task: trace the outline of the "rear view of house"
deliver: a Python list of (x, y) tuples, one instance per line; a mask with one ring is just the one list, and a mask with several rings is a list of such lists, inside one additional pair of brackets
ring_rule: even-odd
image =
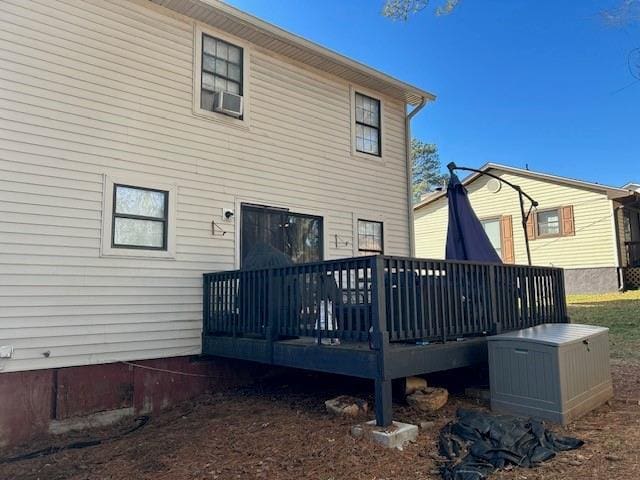
[(346, 58), (214, 0), (37, 0), (0, 2), (0, 307), (0, 444), (18, 443), (45, 431), (61, 431), (82, 424), (81, 416), (103, 423), (136, 412), (153, 412), (226, 381), (241, 380), (241, 364), (227, 364), (221, 357), (370, 378), (376, 387), (376, 425), (387, 428), (392, 420), (391, 380), (486, 361), (486, 335), (566, 319), (561, 270), (413, 259), (409, 121), (434, 95)]
[[(540, 204), (529, 217), (526, 229), (533, 265), (551, 265), (564, 268), (567, 293), (604, 292), (615, 291), (622, 287), (631, 288), (638, 286), (636, 267), (640, 266), (640, 215), (640, 196), (630, 188), (618, 188), (496, 164), (486, 164), (481, 170), (491, 173), (519, 186)], [(473, 206), (495, 248), (505, 263), (526, 264), (525, 232), (521, 223), (520, 207), (517, 193), (509, 188), (503, 188), (500, 182), (487, 176), (472, 174), (464, 182)], [(440, 258), (444, 255), (447, 224), (447, 202), (445, 194), (436, 192), (429, 195), (415, 207), (416, 254), (421, 257)]]
[(254, 245), (265, 242), (297, 263), (381, 253), (411, 255), (411, 215), (407, 152), (407, 111), (434, 99), (432, 95), (284, 31), (219, 2), (208, 0), (134, 0), (32, 1), (9, 0), (0, 3), (0, 343), (0, 443), (23, 441), (31, 432), (23, 425), (33, 425), (36, 432), (49, 428), (49, 423), (101, 410), (147, 410), (162, 407), (199, 389), (191, 383), (115, 362), (146, 360), (146, 367), (210, 374), (211, 365), (192, 361), (202, 350), (202, 272), (238, 268)]

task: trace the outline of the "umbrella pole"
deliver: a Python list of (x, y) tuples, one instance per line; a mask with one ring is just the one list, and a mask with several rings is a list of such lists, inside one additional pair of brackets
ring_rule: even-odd
[[(522, 190), (520, 186), (514, 184), (498, 176), (482, 170), (466, 167), (460, 167), (455, 164), (455, 162), (450, 162), (447, 167), (451, 175), (455, 170), (459, 170), (473, 172), (493, 178), (507, 185), (518, 192), (519, 196), (520, 209), (527, 256), (528, 264), (530, 267), (532, 265), (530, 247), (529, 242), (529, 238), (527, 234), (527, 221), (532, 209), (538, 207), (538, 202), (536, 201)], [(531, 206), (529, 212), (525, 212), (524, 198), (526, 197), (531, 202)]]
[(528, 265), (532, 266), (530, 247), (529, 242), (529, 238), (527, 232), (527, 228), (528, 214), (525, 213), (524, 198), (522, 191), (518, 189), (519, 196), (519, 200), (523, 230), (525, 242)]

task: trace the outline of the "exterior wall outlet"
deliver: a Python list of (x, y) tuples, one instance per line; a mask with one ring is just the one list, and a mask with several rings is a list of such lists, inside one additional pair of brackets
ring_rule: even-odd
[(0, 358), (12, 358), (14, 349), (12, 345), (2, 345), (4, 346), (0, 346)]

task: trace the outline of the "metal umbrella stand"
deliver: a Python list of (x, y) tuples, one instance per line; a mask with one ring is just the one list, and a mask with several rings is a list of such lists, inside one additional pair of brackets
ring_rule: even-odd
[[(446, 166), (449, 170), (451, 177), (457, 179), (457, 177), (454, 172), (455, 170), (472, 172), (491, 177), (508, 186), (518, 192), (522, 224), (524, 234), (528, 265), (532, 265), (529, 242), (529, 238), (527, 234), (527, 224), (529, 217), (533, 210), (539, 204), (533, 198), (523, 191), (521, 187), (491, 173), (468, 167), (458, 167), (453, 161)], [(525, 207), (525, 197), (530, 203), (528, 211)], [(449, 239), (447, 236), (447, 245), (449, 245)], [(450, 212), (450, 226), (451, 224), (451, 210)], [(451, 209), (451, 200), (450, 203), (450, 211)], [(460, 184), (463, 189), (464, 187)]]

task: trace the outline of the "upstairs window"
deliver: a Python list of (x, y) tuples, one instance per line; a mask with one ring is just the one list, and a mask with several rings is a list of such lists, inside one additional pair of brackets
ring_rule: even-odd
[(113, 248), (145, 249), (150, 250), (167, 250), (168, 199), (169, 192), (125, 185), (115, 184), (113, 192), (112, 234), (111, 244)]
[(356, 151), (363, 153), (379, 156), (381, 155), (381, 123), (380, 100), (355, 92), (355, 124), (356, 131), (355, 135)]
[(360, 252), (364, 252), (372, 254), (383, 254), (383, 223), (379, 221), (372, 221), (360, 219), (358, 221), (358, 249)]
[(214, 111), (214, 97), (215, 93), (224, 91), (238, 95), (243, 95), (243, 49), (230, 43), (203, 33), (202, 38), (201, 79), (201, 85), (200, 106), (203, 110)]

